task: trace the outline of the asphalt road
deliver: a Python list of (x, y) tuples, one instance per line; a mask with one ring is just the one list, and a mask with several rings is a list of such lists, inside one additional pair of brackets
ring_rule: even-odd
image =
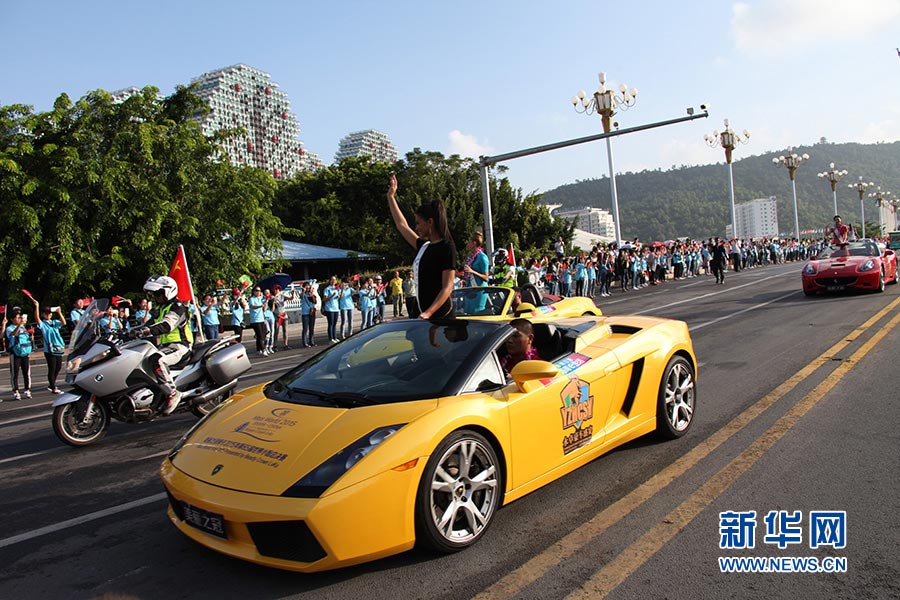
[[(900, 522), (900, 436), (896, 419), (900, 312), (900, 285), (879, 294), (805, 298), (799, 288), (799, 263), (731, 273), (724, 287), (707, 276), (599, 299), (606, 314), (644, 314), (682, 319), (689, 323), (699, 363), (697, 418), (688, 436), (669, 443), (643, 437), (500, 510), (490, 531), (475, 547), (457, 554), (441, 557), (417, 550), (357, 567), (311, 575), (272, 570), (219, 555), (187, 539), (169, 523), (158, 468), (166, 452), (195, 419), (184, 414), (137, 427), (116, 423), (101, 444), (77, 450), (64, 447), (53, 435), (49, 419), (50, 393), (40, 391), (31, 402), (0, 403), (0, 598), (92, 598), (109, 593), (145, 599), (202, 598), (536, 598), (900, 598), (900, 562), (897, 557)], [(722, 557), (771, 557), (771, 564), (809, 565), (809, 557), (844, 571), (835, 573), (722, 573)], [(721, 548), (724, 512), (747, 514), (755, 510), (754, 548)], [(801, 515), (801, 542), (779, 547), (763, 540), (771, 532), (765, 519), (772, 510)], [(247, 386), (266, 380), (312, 352), (293, 350), (254, 360)], [(843, 547), (827, 536), (811, 549), (810, 521), (818, 511), (845, 513)], [(38, 367), (36, 389), (45, 381)]]

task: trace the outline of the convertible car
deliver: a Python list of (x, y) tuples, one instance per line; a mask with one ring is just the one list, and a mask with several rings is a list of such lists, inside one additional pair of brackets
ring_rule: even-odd
[(654, 431), (668, 439), (687, 433), (695, 417), (697, 365), (687, 327), (684, 322), (648, 317), (609, 317), (590, 315), (533, 322), (535, 359), (519, 362), (507, 373), (502, 367), (507, 338), (520, 333), (506, 321), (460, 318), (445, 321), (401, 320), (377, 325), (330, 347), (271, 382), (238, 393), (197, 424), (175, 445), (160, 468), (169, 499), (169, 517), (178, 529), (200, 544), (234, 557), (282, 569), (310, 572), (350, 565), (402, 552), (417, 544), (441, 552), (459, 551), (477, 542), (489, 528), (499, 508), (551, 482), (624, 443)]
[(465, 287), (453, 290), (451, 298), (457, 316), (481, 319), (506, 320), (516, 317), (544, 320), (572, 316), (594, 315), (601, 316), (601, 312), (589, 297), (564, 297), (544, 295), (531, 283), (516, 289), (504, 287), (485, 286), (479, 287)]
[(868, 238), (825, 248), (802, 268), (802, 280), (803, 290), (806, 295), (811, 295), (821, 292), (836, 292), (850, 289), (883, 292), (886, 283), (897, 284), (897, 257), (894, 251), (888, 249), (882, 250), (874, 240)]

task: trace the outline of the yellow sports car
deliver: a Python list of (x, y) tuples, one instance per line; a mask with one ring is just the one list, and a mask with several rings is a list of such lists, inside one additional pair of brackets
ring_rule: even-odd
[(525, 334), (505, 321), (461, 318), (447, 321), (399, 320), (377, 325), (327, 349), (273, 381), (238, 393), (201, 421), (178, 442), (160, 468), (170, 498), (169, 517), (182, 532), (203, 545), (229, 555), (272, 567), (307, 572), (346, 566), (405, 551), (418, 544), (446, 553), (465, 549), (485, 535), (498, 509), (626, 442), (655, 431), (667, 438), (681, 437), (690, 427), (696, 405), (696, 361), (687, 327), (683, 322), (649, 317), (609, 317), (589, 315), (533, 322), (533, 347), (537, 355), (504, 371), (510, 338)]
[(516, 317), (544, 320), (573, 316), (592, 315), (599, 316), (603, 314), (590, 298), (581, 296), (565, 297), (542, 295), (536, 286), (530, 284), (515, 288), (487, 286), (477, 287), (463, 287), (452, 291), (451, 299), (457, 316), (480, 319), (507, 320)]

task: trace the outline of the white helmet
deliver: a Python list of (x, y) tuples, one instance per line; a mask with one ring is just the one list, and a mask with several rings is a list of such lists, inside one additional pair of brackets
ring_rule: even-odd
[(508, 251), (504, 248), (496, 249), (493, 255), (495, 265), (506, 264), (508, 261)]
[(159, 291), (163, 292), (167, 301), (172, 301), (178, 296), (178, 284), (173, 278), (162, 275), (153, 275), (144, 284), (143, 290), (154, 294)]

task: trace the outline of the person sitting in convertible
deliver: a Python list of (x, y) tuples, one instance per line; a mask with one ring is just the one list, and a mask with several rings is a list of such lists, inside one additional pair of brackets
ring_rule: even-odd
[(505, 342), (505, 346), (507, 353), (501, 360), (501, 365), (507, 373), (511, 372), (515, 365), (524, 360), (539, 360), (540, 358), (536, 350), (533, 346), (534, 336), (534, 331), (531, 322), (523, 318), (517, 318), (510, 321), (510, 326), (515, 330), (513, 334), (508, 337)]

